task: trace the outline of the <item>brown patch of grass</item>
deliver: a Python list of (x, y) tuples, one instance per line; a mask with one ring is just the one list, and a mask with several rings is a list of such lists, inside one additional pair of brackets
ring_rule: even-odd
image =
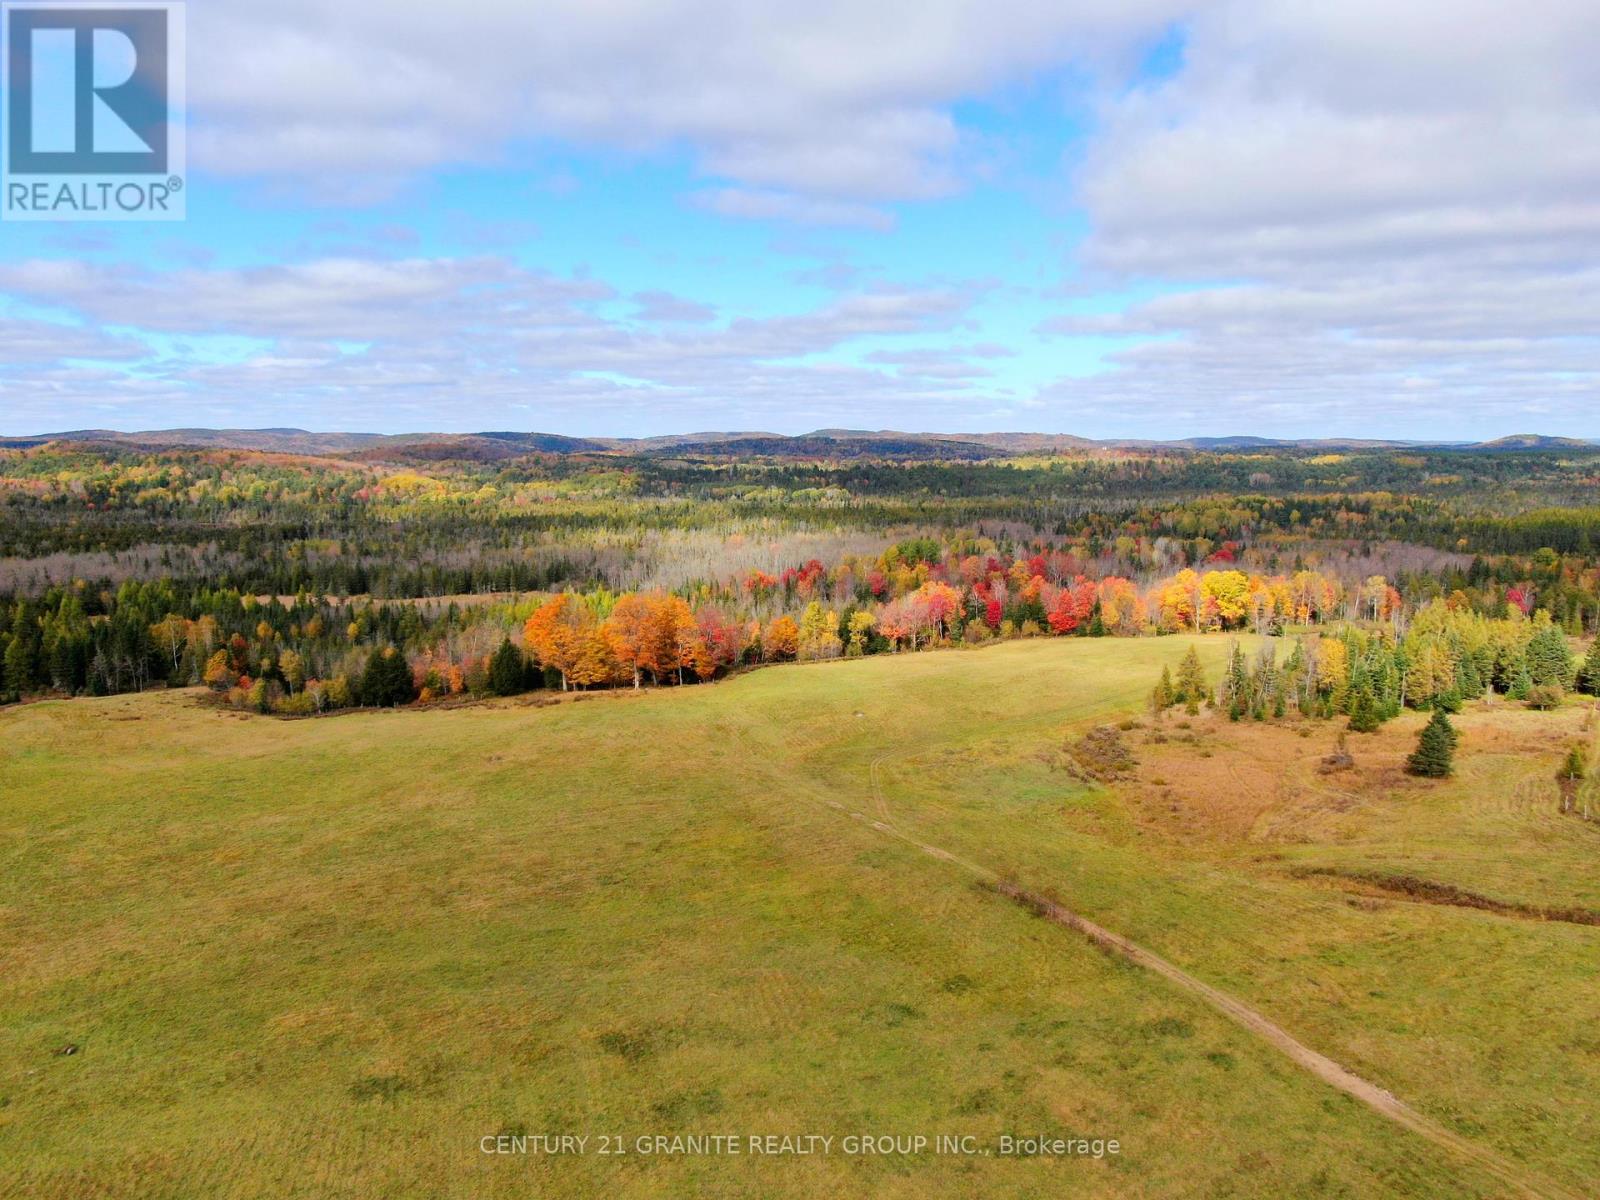
[(1600, 927), (1600, 911), (1577, 907), (1554, 907), (1499, 900), (1447, 884), (1432, 881), (1406, 874), (1391, 874), (1369, 871), (1343, 871), (1321, 866), (1294, 869), (1291, 874), (1298, 878), (1323, 877), (1346, 881), (1423, 903), (1471, 908), (1498, 914)]
[[(1266, 842), (1305, 844), (1344, 838), (1361, 812), (1390, 811), (1435, 795), (1440, 785), (1406, 775), (1403, 762), (1414, 747), (1423, 716), (1411, 712), (1370, 734), (1346, 735), (1347, 756), (1338, 754), (1343, 720), (1314, 721), (1297, 718), (1263, 722), (1231, 722), (1212, 712), (1140, 738), (1140, 771), (1115, 782), (1116, 791), (1143, 832), (1187, 844)], [(1543, 795), (1505, 797), (1507, 762), (1528, 764), (1529, 777), (1521, 789), (1547, 790), (1549, 808), (1555, 808), (1554, 765), (1570, 744), (1580, 714), (1571, 708), (1550, 714), (1503, 706), (1491, 711), (1471, 711), (1452, 718), (1463, 736), (1456, 760), (1456, 777), (1470, 785), (1464, 801), (1474, 806), (1520, 804), (1535, 812), (1546, 803)], [(1472, 791), (1481, 776), (1485, 785)]]
[(1118, 726), (1100, 725), (1067, 747), (1068, 769), (1090, 781), (1105, 783), (1130, 777), (1130, 772), (1137, 766), (1137, 760), (1127, 746)]

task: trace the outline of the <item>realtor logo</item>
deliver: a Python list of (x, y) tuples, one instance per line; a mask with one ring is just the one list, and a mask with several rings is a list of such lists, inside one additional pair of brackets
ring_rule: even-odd
[(176, 2), (45, 3), (40, 0), (7, 0), (0, 4), (0, 91), (5, 109), (0, 124), (0, 215), (9, 220), (180, 220), (185, 216), (184, 57), (184, 6)]

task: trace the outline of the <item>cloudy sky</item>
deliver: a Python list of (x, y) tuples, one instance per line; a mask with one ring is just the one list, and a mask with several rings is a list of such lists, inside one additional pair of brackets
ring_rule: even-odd
[(200, 0), (189, 11), (189, 218), (184, 224), (0, 224), (0, 433), (85, 427), (274, 426), (381, 431), (511, 429), (632, 435), (732, 428), (798, 432), (825, 426), (1169, 437), (1234, 433), (1462, 438), (1528, 431), (1600, 437), (1600, 11), (1592, 0), (1212, 0), (820, 0), (807, 4), (730, 0), (466, 0), (397, 6), (390, 0)]

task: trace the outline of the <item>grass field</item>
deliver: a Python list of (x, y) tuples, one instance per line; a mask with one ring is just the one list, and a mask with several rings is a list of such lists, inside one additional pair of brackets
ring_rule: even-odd
[[(705, 688), (290, 722), (220, 713), (181, 693), (37, 704), (0, 713), (0, 1194), (35, 1197), (748, 1196), (1501, 1196), (1506, 1187), (1331, 1089), (1190, 996), (973, 884), (968, 874), (870, 826), (881, 822), (1046, 891), (1255, 1006), (1304, 1041), (1537, 1177), (1587, 1195), (1599, 1189), (1600, 929), (1373, 895), (1336, 873), (1406, 873), (1522, 904), (1600, 907), (1600, 828), (1556, 815), (1550, 774), (1585, 714), (1464, 713), (1459, 778), (1425, 785), (1395, 771), (1421, 721), (1413, 714), (1354, 744), (1355, 773), (1318, 776), (1333, 730), (1232, 726), (1209, 717), (1125, 735), (1142, 760), (1135, 780), (1092, 788), (1058, 768), (1064, 735), (1108, 717), (1135, 716), (1155, 677), (1196, 639), (1062, 640), (760, 671)], [(950, 1154), (599, 1155), (598, 1138), (689, 1133), (972, 1135), (986, 1149), (1003, 1133), (1117, 1138), (1122, 1153), (1099, 1159)], [(479, 1139), (498, 1133), (589, 1135), (583, 1155), (483, 1154)], [(1228, 643), (1198, 639), (1215, 676)]]

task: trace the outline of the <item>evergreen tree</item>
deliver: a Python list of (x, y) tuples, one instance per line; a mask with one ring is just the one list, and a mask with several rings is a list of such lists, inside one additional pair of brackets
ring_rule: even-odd
[(1506, 693), (1509, 698), (1516, 700), (1526, 700), (1533, 687), (1533, 683), (1525, 660), (1520, 659), (1511, 675), (1510, 680)]
[(1152, 693), (1150, 702), (1152, 710), (1158, 715), (1171, 707), (1175, 699), (1170, 669), (1164, 666), (1160, 679)]
[(1250, 699), (1249, 677), (1244, 656), (1239, 644), (1235, 642), (1232, 647), (1229, 666), (1224, 682), (1224, 696), (1230, 720), (1237, 721), (1248, 711)]
[(411, 671), (404, 655), (391, 646), (374, 650), (368, 659), (360, 685), (361, 700), (366, 706), (391, 707), (411, 703), (416, 697)]
[(1565, 635), (1559, 627), (1547, 619), (1541, 623), (1528, 644), (1526, 655), (1527, 671), (1534, 685), (1548, 685), (1566, 688), (1571, 680), (1571, 657)]
[(1410, 774), (1431, 778), (1444, 778), (1451, 774), (1457, 735), (1444, 712), (1436, 708), (1431, 718), (1420, 734), (1416, 750), (1407, 758), (1406, 769)]
[(1351, 699), (1348, 727), (1352, 732), (1367, 733), (1376, 731), (1381, 723), (1377, 709), (1377, 705), (1370, 689), (1364, 685), (1354, 691)]
[(3, 657), (3, 674), (4, 690), (13, 696), (20, 697), (34, 690), (37, 685), (37, 648), (29, 635), (31, 631), (24, 627), (19, 627), (12, 637)]
[(1600, 636), (1591, 645), (1578, 677), (1579, 690), (1587, 694), (1600, 696)]
[(1097, 599), (1094, 604), (1088, 628), (1088, 636), (1095, 637), (1102, 637), (1106, 636), (1107, 631), (1104, 623), (1100, 601)]
[(1186, 710), (1191, 716), (1198, 713), (1200, 703), (1209, 695), (1209, 687), (1196, 648), (1192, 646), (1180, 663), (1175, 698), (1185, 704)]
[(492, 657), (488, 674), (488, 689), (493, 695), (506, 696), (520, 693), (525, 688), (525, 663), (521, 650), (507, 637)]
[(1556, 776), (1560, 793), (1560, 812), (1572, 812), (1577, 806), (1577, 796), (1579, 787), (1587, 775), (1587, 762), (1584, 747), (1580, 744), (1574, 744), (1571, 748)]

